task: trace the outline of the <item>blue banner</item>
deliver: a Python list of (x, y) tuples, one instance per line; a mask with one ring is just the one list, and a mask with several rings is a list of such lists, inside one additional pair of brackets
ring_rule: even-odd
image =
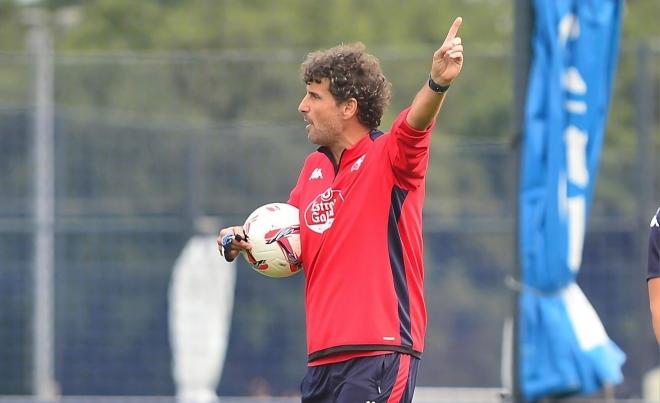
[(623, 0), (534, 0), (535, 26), (532, 61), (525, 114), (524, 144), (522, 153), (519, 204), (519, 235), (523, 288), (519, 301), (519, 375), (521, 392), (527, 402), (551, 395), (590, 394), (607, 385), (619, 384), (622, 379), (621, 368), (626, 356), (608, 337), (597, 315), (575, 281), (581, 263), (583, 243), (604, 135), (607, 112), (618, 51)]

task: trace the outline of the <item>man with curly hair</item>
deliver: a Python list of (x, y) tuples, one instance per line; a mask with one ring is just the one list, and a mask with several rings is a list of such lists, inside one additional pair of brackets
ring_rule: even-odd
[[(424, 270), (423, 265), (422, 216), (431, 132), (450, 84), (460, 73), (463, 63), (463, 46), (457, 32), (463, 20), (459, 17), (453, 23), (442, 45), (433, 55), (429, 76), (409, 107), (401, 111), (388, 132), (383, 133), (377, 130), (390, 97), (390, 84), (383, 74), (377, 58), (365, 52), (363, 44), (343, 45), (309, 54), (301, 67), (306, 93), (298, 107), (305, 120), (308, 140), (320, 147), (307, 157), (288, 202), (300, 211), (302, 259), (306, 278), (305, 296), (308, 360), (308, 371), (301, 384), (302, 402), (344, 402), (348, 403), (381, 402), (411, 402), (420, 358), (423, 350), (427, 318), (423, 293)], [(226, 259), (231, 260), (250, 245), (241, 227), (231, 227), (220, 230), (218, 244)]]

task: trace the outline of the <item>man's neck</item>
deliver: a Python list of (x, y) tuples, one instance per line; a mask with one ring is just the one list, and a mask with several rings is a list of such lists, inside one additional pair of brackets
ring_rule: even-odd
[(334, 145), (329, 147), (332, 154), (336, 163), (339, 164), (340, 159), (342, 154), (345, 149), (349, 149), (353, 147), (366, 136), (370, 133), (370, 130), (364, 126), (360, 124), (353, 124), (345, 129), (341, 137), (341, 141)]

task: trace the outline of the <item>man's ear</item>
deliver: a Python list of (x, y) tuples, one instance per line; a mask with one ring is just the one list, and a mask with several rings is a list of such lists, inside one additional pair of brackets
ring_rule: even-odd
[(356, 99), (354, 98), (349, 98), (348, 100), (343, 103), (341, 109), (344, 119), (349, 119), (357, 115), (358, 111), (358, 103)]

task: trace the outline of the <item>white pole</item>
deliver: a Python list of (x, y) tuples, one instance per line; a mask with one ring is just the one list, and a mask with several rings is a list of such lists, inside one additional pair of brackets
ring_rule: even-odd
[(54, 325), (53, 312), (54, 230), (54, 154), (53, 111), (53, 59), (52, 40), (48, 25), (47, 11), (40, 9), (30, 9), (26, 15), (26, 19), (29, 26), (28, 47), (31, 55), (34, 72), (33, 90), (34, 104), (33, 126), (34, 206), (34, 269), (33, 356), (33, 394), (40, 400), (53, 400), (55, 396), (53, 332)]

